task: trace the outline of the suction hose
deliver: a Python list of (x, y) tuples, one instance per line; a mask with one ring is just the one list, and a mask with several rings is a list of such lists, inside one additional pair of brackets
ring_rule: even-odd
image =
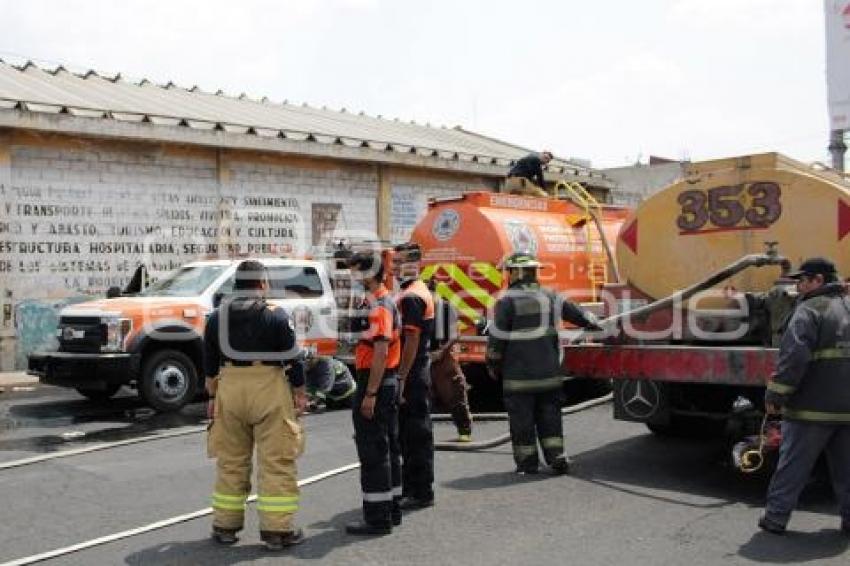
[(783, 275), (789, 271), (791, 266), (790, 261), (778, 253), (775, 242), (767, 242), (765, 254), (750, 254), (742, 257), (733, 263), (709, 276), (705, 280), (673, 294), (667, 297), (629, 311), (600, 320), (599, 324), (607, 329), (627, 318), (640, 318), (683, 302), (700, 292), (711, 288), (723, 281), (751, 267), (761, 267), (767, 265), (779, 265), (782, 269)]

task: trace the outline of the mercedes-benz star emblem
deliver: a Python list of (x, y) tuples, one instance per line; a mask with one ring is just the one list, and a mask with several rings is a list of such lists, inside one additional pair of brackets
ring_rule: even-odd
[(621, 405), (624, 410), (630, 417), (641, 420), (645, 420), (652, 416), (659, 408), (661, 397), (660, 391), (657, 385), (653, 381), (637, 380), (629, 380), (623, 384), (620, 390), (620, 397)]

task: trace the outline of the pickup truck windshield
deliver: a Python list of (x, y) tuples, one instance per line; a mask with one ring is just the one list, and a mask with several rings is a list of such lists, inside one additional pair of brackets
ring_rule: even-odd
[(203, 293), (225, 270), (227, 266), (211, 265), (204, 266), (187, 266), (176, 271), (156, 283), (140, 294), (140, 296), (197, 296)]
[[(272, 266), (267, 268), (267, 272), (271, 286), (270, 297), (275, 298), (299, 299), (323, 297), (324, 292), (323, 284), (319, 273), (313, 266), (287, 265), (285, 266)], [(232, 293), (234, 280), (232, 276), (219, 288), (218, 293), (224, 295)]]
[(321, 279), (316, 269), (312, 267), (290, 266), (282, 266), (269, 268), (269, 275), (272, 291), (282, 292), (285, 298), (315, 298), (323, 296), (323, 288)]

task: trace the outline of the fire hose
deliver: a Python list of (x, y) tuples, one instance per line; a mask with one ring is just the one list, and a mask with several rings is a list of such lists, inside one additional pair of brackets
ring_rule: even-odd
[(776, 422), (770, 421), (769, 415), (765, 414), (762, 420), (757, 442), (753, 436), (739, 443), (733, 448), (732, 457), (734, 466), (744, 474), (753, 474), (762, 469), (765, 463), (765, 448), (776, 449), (781, 441), (781, 433)]
[[(502, 445), (510, 442), (510, 434), (507, 433), (488, 440), (477, 442), (462, 443), (450, 442), (434, 442), (435, 450), (444, 451), (469, 452), (488, 449)], [(562, 416), (572, 414), (610, 402), (614, 396), (610, 393), (602, 397), (586, 401), (572, 406), (564, 407), (561, 411)], [(473, 415), (473, 420), (477, 421), (486, 420), (508, 420), (508, 413), (488, 413), (486, 414)], [(450, 415), (433, 415), (432, 420), (436, 422), (451, 421)]]
[(740, 465), (737, 467), (744, 473), (754, 473), (761, 469), (764, 463), (764, 448), (766, 432), (767, 418), (767, 414), (765, 414), (762, 420), (762, 424), (760, 428), (758, 448), (743, 451), (740, 458)]
[(751, 267), (773, 266), (777, 265), (781, 267), (783, 275), (790, 270), (791, 265), (789, 260), (778, 253), (776, 242), (766, 242), (766, 251), (762, 254), (752, 254), (746, 255), (724, 268), (712, 274), (702, 281), (667, 297), (629, 311), (601, 319), (598, 324), (604, 327), (614, 326), (627, 318), (641, 318), (681, 303), (689, 299), (702, 291), (709, 289), (722, 282)]

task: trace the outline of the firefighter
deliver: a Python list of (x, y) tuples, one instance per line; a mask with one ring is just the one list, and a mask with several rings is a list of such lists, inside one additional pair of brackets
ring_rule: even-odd
[(434, 322), (434, 301), (428, 288), (419, 278), (421, 251), (417, 244), (409, 243), (398, 246), (394, 249), (393, 272), (399, 283), (397, 302), (402, 322), (402, 352), (399, 373), (401, 393), (401, 404), (399, 416), (399, 426), (402, 455), (402, 479), (403, 497), (400, 508), (409, 510), (429, 507), (434, 504), (434, 450), (433, 427), (431, 417), (429, 344)]
[(315, 412), (321, 411), (327, 408), (350, 408), (352, 398), (356, 390), (356, 384), (348, 367), (341, 361), (332, 357), (316, 356), (308, 356), (305, 362), (306, 382), (310, 411)]
[(435, 279), (430, 279), (427, 284), (435, 303), (435, 322), (431, 339), (430, 353), (432, 390), (435, 399), (449, 411), (458, 433), (457, 442), (471, 442), (472, 428), (472, 417), (469, 407), (467, 381), (453, 348), (458, 338), (457, 323), (459, 314), (449, 301), (443, 300), (436, 292)]
[(217, 458), (217, 477), (212, 498), (213, 516), (212, 539), (221, 544), (233, 544), (238, 540), (236, 533), (243, 528), (245, 503), (251, 488), (252, 454), (257, 451), (257, 506), (261, 539), (271, 551), (301, 543), (304, 538), (303, 531), (293, 526), (293, 515), (298, 508), (299, 498), (295, 461), (303, 451), (303, 435), (297, 418), (307, 402), (301, 372), (291, 372), (288, 378), (282, 367), (296, 355), (294, 326), (284, 309), (270, 307), (266, 301), (269, 282), (265, 267), (257, 261), (242, 261), (235, 274), (234, 297), (210, 314), (204, 337), (204, 362), (207, 392), (214, 402), (209, 443), (211, 454)]
[(361, 466), (360, 477), (363, 500), (363, 521), (347, 525), (346, 530), (351, 535), (382, 535), (391, 533), (393, 526), (401, 525), (401, 468), (398, 432), (398, 370), (401, 354), (400, 336), (401, 328), (400, 315), (383, 282), (384, 267), (379, 257), (368, 253), (353, 254), (350, 261), (353, 276), (361, 279), (367, 293), (366, 315), (352, 319), (352, 329), (360, 334), (355, 350), (357, 390), (353, 401), (353, 420), (357, 450)]
[(555, 474), (566, 474), (569, 470), (569, 461), (565, 455), (560, 408), (563, 402), (562, 379), (559, 374), (559, 345), (558, 329), (561, 319), (583, 328), (596, 328), (594, 317), (567, 300), (562, 300), (553, 292), (539, 285), (537, 275), (540, 264), (532, 253), (518, 252), (507, 257), (502, 264), (508, 273), (509, 288), (496, 304), (494, 320), (488, 334), (486, 362), (492, 377), (502, 380), (504, 404), (509, 416), (509, 424), (514, 457), (519, 474), (533, 474), (538, 472), (538, 440), (541, 446), (545, 460)]
[(838, 281), (834, 264), (825, 258), (811, 258), (802, 263), (799, 270), (790, 276), (798, 281), (799, 300), (781, 340), (776, 372), (768, 384), (765, 401), (767, 414), (783, 414), (782, 437), (777, 467), (769, 485), (765, 512), (758, 524), (761, 529), (777, 534), (784, 534), (790, 516), (820, 454), (825, 450), (842, 521), (841, 530), (850, 535), (850, 387), (846, 381), (850, 373), (850, 301), (842, 283)]
[(532, 152), (517, 161), (508, 172), (505, 187), (508, 192), (532, 196), (547, 197), (548, 195), (545, 191), (546, 186), (543, 174), (543, 167), (553, 159), (553, 154), (549, 151), (544, 151), (540, 154)]

